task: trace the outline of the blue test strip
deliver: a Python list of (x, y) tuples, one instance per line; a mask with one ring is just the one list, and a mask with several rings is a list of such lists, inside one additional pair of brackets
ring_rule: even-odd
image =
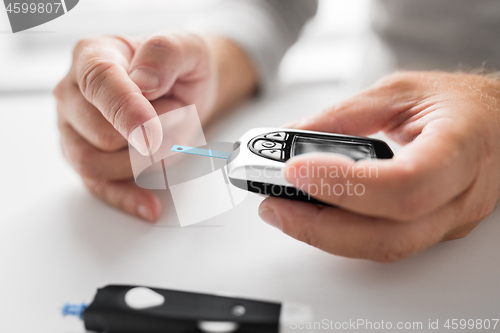
[(231, 153), (199, 148), (190, 147), (186, 146), (174, 145), (171, 149), (171, 151), (179, 152), (208, 157), (219, 158), (224, 159), (228, 159)]

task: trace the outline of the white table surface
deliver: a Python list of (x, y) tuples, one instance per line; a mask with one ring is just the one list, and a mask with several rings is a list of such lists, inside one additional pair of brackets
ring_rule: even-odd
[[(429, 319), (443, 321), (449, 318), (500, 318), (500, 210), (496, 211), (484, 221), (465, 239), (444, 243), (398, 263), (382, 264), (333, 256), (290, 238), (262, 222), (257, 215), (257, 208), (262, 198), (252, 194), (234, 209), (200, 224), (180, 229), (169, 195), (164, 191), (165, 212), (157, 226), (149, 225), (105, 205), (86, 192), (79, 179), (61, 156), (55, 119), (55, 103), (50, 95), (35, 95), (0, 95), (1, 138), (0, 281), (0, 332), (59, 333), (75, 333), (85, 331), (77, 318), (61, 318), (60, 307), (65, 302), (91, 301), (97, 287), (112, 283), (135, 284), (202, 292), (228, 292), (241, 297), (301, 302), (312, 306), (316, 320), (329, 319), (336, 321), (363, 319), (374, 321), (423, 321), (425, 333)], [(353, 88), (324, 84), (320, 85), (290, 87), (274, 98), (255, 101), (241, 107), (206, 132), (208, 141), (233, 141), (248, 128), (260, 126), (275, 126), (323, 108), (353, 93)]]

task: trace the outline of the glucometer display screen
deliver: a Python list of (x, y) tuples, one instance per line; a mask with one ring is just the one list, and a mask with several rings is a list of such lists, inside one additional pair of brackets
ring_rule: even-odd
[(319, 138), (308, 137), (297, 135), (294, 141), (292, 156), (308, 153), (317, 152), (335, 153), (344, 155), (355, 160), (368, 159), (375, 158), (375, 152), (371, 143), (367, 142), (358, 142), (344, 141), (337, 139), (325, 137)]

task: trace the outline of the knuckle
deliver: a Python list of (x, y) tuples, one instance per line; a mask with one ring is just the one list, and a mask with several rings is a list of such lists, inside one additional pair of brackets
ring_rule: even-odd
[(65, 82), (65, 80), (63, 80), (59, 82), (53, 90), (53, 95), (59, 103), (60, 102), (63, 100), (63, 94)]
[(96, 134), (98, 139), (96, 139), (98, 147), (102, 150), (106, 152), (113, 152), (123, 147), (125, 142), (124, 138), (117, 131), (113, 129), (114, 130), (108, 130), (100, 131)]
[(105, 185), (104, 181), (101, 181), (94, 179), (83, 177), (82, 178), (83, 182), (86, 188), (94, 195), (98, 197), (103, 197)]
[(385, 237), (380, 241), (369, 259), (379, 262), (387, 263), (399, 261), (417, 253), (440, 241), (442, 238), (444, 233), (439, 226), (434, 223), (427, 223), (423, 220), (414, 222), (413, 226), (393, 226), (390, 231), (387, 232)]
[(469, 220), (477, 221), (481, 221), (490, 215), (494, 210), (496, 206), (496, 202), (488, 202), (481, 205), (479, 205), (472, 210), (472, 216), (470, 216)]
[(307, 244), (317, 248), (321, 248), (321, 244), (319, 243), (317, 235), (314, 233), (313, 229), (307, 226), (303, 227), (292, 226), (285, 223), (283, 223), (282, 231), (286, 234), (294, 238)]
[(118, 208), (125, 211), (128, 211), (129, 203), (127, 200), (127, 195), (121, 192), (113, 191), (111, 187), (109, 182), (105, 180), (96, 179), (92, 178), (82, 177), (85, 186), (89, 191), (93, 195)]
[(85, 38), (81, 38), (77, 43), (75, 49), (81, 49), (86, 47), (96, 42), (98, 37), (83, 37)]
[(411, 72), (395, 72), (384, 77), (378, 81), (377, 86), (392, 90), (404, 91), (411, 90), (415, 87), (415, 82), (419, 81), (414, 79), (415, 74)]
[(179, 52), (180, 48), (180, 44), (178, 40), (173, 36), (156, 35), (150, 38), (146, 41), (144, 42), (144, 46), (146, 47), (157, 48), (165, 52), (177, 54)]
[(380, 83), (385, 86), (398, 85), (407, 80), (407, 76), (408, 76), (407, 72), (396, 72), (389, 74), (380, 79)]
[(317, 248), (321, 248), (319, 242), (318, 244), (318, 239), (312, 232), (309, 228), (303, 228), (297, 235), (297, 239), (298, 239), (305, 243), (309, 245)]
[(94, 153), (91, 148), (81, 148), (83, 149), (78, 149), (74, 151), (71, 155), (72, 163), (75, 169), (82, 177), (89, 178), (100, 178), (96, 168), (95, 163), (95, 157)]
[(391, 263), (399, 261), (403, 259), (408, 256), (405, 252), (401, 251), (387, 251), (381, 253), (373, 258), (372, 260), (380, 263)]
[(107, 59), (96, 57), (92, 57), (87, 61), (85, 66), (81, 69), (81, 73), (79, 83), (80, 88), (83, 94), (88, 100), (92, 102), (102, 86), (110, 72), (117, 66), (117, 64)]
[(92, 38), (82, 38), (84, 39), (80, 39), (75, 46), (73, 53), (74, 56), (77, 56), (82, 53), (82, 51), (86, 49), (92, 42), (93, 41)]
[(414, 251), (410, 251), (407, 245), (404, 244), (404, 242), (391, 240), (392, 241), (385, 241), (380, 243), (379, 248), (374, 251), (369, 252), (366, 257), (371, 260), (382, 263), (387, 263), (396, 262), (401, 260), (409, 256)]
[(200, 36), (196, 34), (187, 32), (184, 32), (177, 35), (177, 36), (179, 40), (185, 40), (187, 41), (194, 46), (200, 48), (205, 49), (207, 46), (205, 40)]
[(465, 230), (461, 230), (458, 232), (447, 235), (443, 238), (443, 241), (447, 241), (456, 240), (464, 238), (469, 235), (469, 233), (473, 230), (471, 229), (467, 229)]
[(73, 50), (73, 62), (75, 63), (76, 60), (83, 57), (86, 57), (93, 52), (97, 39), (96, 37), (87, 37), (79, 40), (76, 44)]
[(484, 218), (480, 218), (475, 220), (471, 220), (463, 225), (458, 227), (451, 231), (445, 234), (440, 240), (441, 241), (447, 241), (459, 239), (464, 238), (470, 234), (474, 229), (483, 219)]

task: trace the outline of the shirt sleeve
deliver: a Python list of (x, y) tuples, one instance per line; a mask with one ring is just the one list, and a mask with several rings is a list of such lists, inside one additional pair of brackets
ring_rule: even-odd
[(259, 80), (259, 91), (266, 93), (275, 86), (279, 64), (285, 53), (297, 40), (303, 27), (308, 20), (316, 14), (318, 4), (316, 0), (222, 0), (214, 9), (190, 22), (187, 26), (189, 31), (207, 35), (215, 35), (227, 38), (239, 45), (247, 54), (253, 62), (258, 72)]

